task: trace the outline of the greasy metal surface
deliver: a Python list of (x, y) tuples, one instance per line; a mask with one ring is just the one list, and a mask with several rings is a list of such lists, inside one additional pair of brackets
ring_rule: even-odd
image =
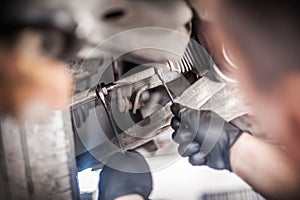
[[(169, 126), (172, 115), (170, 108), (171, 103), (169, 103), (159, 110), (143, 120), (121, 133), (120, 137), (123, 143), (125, 150), (135, 148), (151, 140), (156, 136), (163, 133), (170, 128)], [(201, 108), (206, 106), (209, 104), (213, 104), (217, 105), (222, 103), (225, 99), (219, 98), (214, 99), (214, 97), (224, 93), (224, 91), (228, 90), (227, 86), (222, 83), (217, 83), (210, 80), (206, 78), (201, 78), (195, 83), (184, 91), (184, 93), (179, 97), (175, 99), (175, 102), (179, 102), (190, 107), (191, 104), (195, 108)], [(113, 147), (110, 141), (95, 148), (90, 151), (94, 156), (101, 160), (105, 160), (109, 156), (118, 150), (117, 147)], [(243, 110), (239, 113), (234, 112), (230, 114), (230, 111), (243, 106), (239, 104), (231, 104), (231, 107), (225, 110), (229, 112), (224, 112), (224, 107), (220, 106), (212, 107), (213, 111), (218, 113), (222, 116), (228, 121), (231, 119), (236, 118), (247, 112)], [(235, 93), (227, 93), (226, 98), (228, 102), (232, 101), (237, 98)], [(115, 142), (114, 138), (112, 142)]]
[(240, 116), (242, 116), (251, 112), (250, 108), (245, 103), (244, 105), (243, 97), (238, 89), (238, 88), (227, 85), (226, 84), (222, 90), (217, 92), (212, 98), (201, 107), (201, 109), (206, 110), (212, 110), (214, 111), (221, 116), (227, 121), (230, 121)]
[(181, 75), (177, 72), (172, 72), (170, 67), (166, 65), (157, 63), (155, 64), (151, 64), (147, 65), (139, 66), (140, 70), (138, 72), (137, 70), (130, 72), (134, 74), (128, 75), (127, 75), (119, 80), (118, 79), (115, 83), (120, 85), (124, 85), (139, 84), (139, 82), (144, 80), (152, 88), (156, 87), (162, 84), (160, 79), (157, 75), (156, 73), (156, 69), (158, 69), (164, 74), (165, 82), (169, 82), (179, 77)]
[[(115, 82), (114, 83), (116, 90), (118, 90), (118, 94), (117, 98), (119, 99), (119, 104), (119, 109), (121, 112), (125, 112), (127, 107), (126, 102), (121, 100), (125, 98), (129, 98), (132, 94), (133, 90), (140, 87), (146, 87), (147, 89), (151, 89), (161, 85), (162, 83), (160, 78), (155, 72), (158, 67), (161, 71), (161, 73), (164, 77), (164, 82), (168, 83), (168, 82), (172, 81), (181, 76), (181, 75), (176, 72), (169, 71), (168, 66), (164, 65), (159, 65), (147, 68), (131, 75), (125, 77)], [(72, 102), (68, 107), (76, 108), (82, 105), (93, 101), (97, 98), (96, 91), (96, 87), (92, 87), (92, 88), (76, 94), (72, 97)]]
[(121, 85), (120, 87), (116, 89), (117, 91), (117, 95), (119, 111), (121, 112), (125, 112), (132, 108), (133, 106), (133, 111), (136, 111), (136, 104), (132, 105), (128, 100), (131, 96), (134, 91), (139, 90), (142, 88), (147, 88), (147, 90), (160, 86), (162, 83), (160, 79), (157, 75), (156, 73), (156, 69), (160, 69), (164, 77), (164, 82), (168, 83), (180, 77), (181, 75), (176, 72), (171, 72), (167, 65), (158, 65), (151, 67), (144, 67), (146, 68), (140, 67), (142, 69), (138, 71), (115, 82), (115, 84)]

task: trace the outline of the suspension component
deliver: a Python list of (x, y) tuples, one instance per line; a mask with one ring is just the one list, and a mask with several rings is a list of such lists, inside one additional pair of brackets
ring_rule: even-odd
[(213, 61), (212, 59), (203, 47), (193, 40), (191, 40), (188, 45), (183, 56), (182, 57), (180, 61), (173, 61), (171, 60), (166, 63), (170, 67), (171, 71), (175, 71), (179, 73), (185, 73), (195, 69), (198, 73), (200, 75), (204, 75), (207, 71), (212, 69), (213, 65)]

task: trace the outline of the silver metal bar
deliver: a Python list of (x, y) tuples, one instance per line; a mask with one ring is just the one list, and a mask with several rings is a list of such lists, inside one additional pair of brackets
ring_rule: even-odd
[(77, 94), (73, 97), (72, 102), (69, 106), (69, 107), (73, 109), (83, 105), (91, 102), (95, 100), (96, 98), (97, 100), (97, 96), (95, 88), (92, 88), (90, 89)]
[(169, 97), (172, 102), (173, 103), (174, 103), (174, 99), (168, 87), (167, 86), (162, 73), (160, 69), (156, 69), (156, 73), (161, 81), (163, 85), (166, 90)]
[(108, 93), (110, 89), (111, 91), (113, 88), (114, 87), (104, 89), (108, 91), (103, 92), (103, 88), (102, 90), (101, 86), (98, 86), (97, 90), (96, 90), (98, 97), (101, 101), (107, 114), (109, 121), (114, 133), (117, 143), (117, 144), (119, 148), (122, 153), (125, 153), (125, 151), (121, 140), (119, 134), (117, 130), (117, 127), (112, 114), (110, 106), (107, 102), (105, 97), (105, 93)]

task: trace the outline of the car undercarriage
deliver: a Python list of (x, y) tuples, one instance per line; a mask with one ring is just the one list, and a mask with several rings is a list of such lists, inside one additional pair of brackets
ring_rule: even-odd
[[(213, 111), (229, 122), (243, 130), (256, 134), (264, 133), (253, 116), (235, 82), (222, 67), (232, 65), (230, 55), (220, 43), (220, 49), (211, 49), (204, 29), (197, 27), (202, 23), (204, 28), (209, 20), (206, 12), (196, 15), (192, 5), (194, 1), (172, 0), (91, 0), (83, 6), (79, 3), (66, 3), (70, 8), (77, 23), (76, 33), (82, 42), (76, 55), (65, 59), (74, 78), (74, 92), (68, 110), (54, 112), (47, 123), (36, 124), (26, 123), (21, 124), (9, 118), (1, 121), (1, 136), (0, 145), (4, 153), (0, 154), (3, 161), (1, 165), (10, 181), (10, 187), (22, 188), (18, 194), (5, 193), (5, 197), (11, 195), (17, 199), (21, 197), (39, 199), (43, 196), (53, 195), (53, 199), (76, 199), (77, 191), (69, 189), (76, 186), (76, 172), (89, 168), (100, 170), (106, 162), (107, 158), (122, 149), (126, 150), (137, 149), (149, 157), (161, 156), (167, 154), (176, 154), (176, 145), (172, 142), (170, 122), (172, 115), (170, 108), (172, 102), (170, 96), (177, 102), (191, 108)], [(37, 178), (42, 176), (49, 177), (53, 172), (58, 176), (53, 180), (49, 180), (47, 184), (43, 184)], [(215, 141), (207, 141), (206, 151), (210, 151)], [(58, 161), (60, 167), (50, 165), (52, 159)], [(54, 1), (43, 5), (52, 7), (58, 2)], [(55, 194), (62, 194), (62, 196), (56, 198)], [(163, 79), (159, 76), (158, 71), (162, 74)], [(46, 132), (41, 137), (40, 132)], [(50, 188), (45, 192), (43, 188)], [(14, 172), (9, 172), (10, 167)]]

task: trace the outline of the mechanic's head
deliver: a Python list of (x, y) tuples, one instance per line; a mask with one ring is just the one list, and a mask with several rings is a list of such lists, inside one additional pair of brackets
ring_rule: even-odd
[(216, 24), (222, 40), (226, 49), (234, 56), (235, 65), (239, 68), (237, 73), (240, 85), (245, 92), (247, 98), (252, 105), (258, 117), (268, 130), (273, 133), (286, 143), (289, 148), (293, 149), (296, 155), (299, 149), (300, 135), (300, 64), (299, 60), (300, 50), (300, 18), (299, 5), (298, 1), (286, 0), (287, 1), (259, 0), (217, 0), (216, 9)]

